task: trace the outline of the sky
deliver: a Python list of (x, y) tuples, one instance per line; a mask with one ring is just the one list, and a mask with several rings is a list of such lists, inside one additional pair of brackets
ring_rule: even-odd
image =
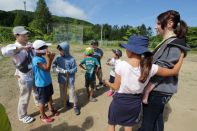
[[(130, 25), (134, 27), (144, 24), (148, 27), (149, 26), (153, 28), (155, 27), (156, 17), (161, 13), (165, 11), (173, 9), (179, 12), (182, 20), (186, 21), (189, 26), (197, 26), (197, 0), (46, 0), (47, 5), (50, 11), (53, 15), (70, 17), (88, 21), (94, 24), (101, 24), (120, 25), (118, 26), (126, 25)], [(26, 9), (29, 11), (35, 11), (36, 7), (37, 0), (0, 0), (0, 10), (8, 11), (17, 9), (24, 10), (24, 1), (26, 1)]]

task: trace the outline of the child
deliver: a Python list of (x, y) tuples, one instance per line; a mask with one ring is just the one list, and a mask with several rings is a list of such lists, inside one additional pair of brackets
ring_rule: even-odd
[(160, 67), (159, 66), (154, 64), (152, 66), (152, 53), (149, 52), (148, 47), (148, 40), (146, 37), (133, 35), (129, 39), (127, 44), (122, 44), (121, 46), (126, 49), (126, 52), (128, 59), (127, 61), (122, 61), (117, 64), (115, 71), (116, 75), (115, 76), (115, 82), (111, 83), (105, 80), (105, 84), (116, 91), (116, 95), (113, 95), (113, 99), (111, 103), (109, 108), (108, 121), (109, 127), (108, 125), (108, 130), (111, 131), (115, 131), (115, 125), (120, 125), (124, 126), (125, 130), (130, 131), (132, 131), (132, 126), (138, 122), (139, 120), (139, 116), (141, 109), (142, 95), (144, 88), (148, 82), (150, 78), (151, 77), (156, 74), (156, 75), (167, 76), (177, 75), (181, 65), (182, 59), (178, 62), (178, 63), (173, 69), (169, 69)]
[(61, 42), (57, 47), (58, 51), (59, 49), (60, 55), (54, 61), (52, 66), (53, 70), (54, 71), (58, 73), (58, 80), (60, 91), (60, 97), (62, 101), (66, 106), (67, 89), (69, 86), (69, 102), (74, 103), (74, 110), (76, 115), (79, 115), (80, 113), (80, 111), (77, 105), (77, 97), (75, 92), (75, 88), (74, 84), (75, 80), (75, 74), (77, 71), (77, 67), (75, 59), (70, 55), (69, 50), (69, 44), (66, 42)]
[[(45, 103), (48, 103), (48, 107), (50, 111), (52, 116), (56, 116), (60, 114), (53, 108), (52, 103), (53, 87), (51, 78), (50, 73), (51, 64), (54, 58), (55, 54), (48, 51), (48, 47), (46, 43), (44, 41), (40, 40), (36, 40), (33, 44), (33, 47), (36, 53), (36, 55), (37, 56), (33, 57), (32, 64), (33, 68), (33, 72), (35, 76), (35, 85), (37, 89), (39, 99), (38, 97), (38, 99), (40, 112), (41, 114), (40, 119), (45, 123), (49, 123), (53, 121), (55, 120), (45, 114)], [(44, 54), (46, 57), (45, 59), (43, 56)]]
[[(93, 50), (91, 47), (89, 47), (85, 49), (85, 51), (86, 57), (81, 61), (79, 65), (82, 69), (86, 70), (85, 77), (85, 85), (89, 100), (89, 101), (94, 102), (98, 100), (94, 98), (93, 97), (93, 93), (94, 89), (96, 86), (96, 80), (95, 71), (97, 72), (100, 66), (99, 61), (98, 63), (97, 59), (92, 57), (94, 51)], [(90, 92), (89, 90), (89, 85), (91, 88)]]
[[(112, 58), (108, 60), (106, 64), (110, 66), (111, 66), (110, 77), (109, 81), (110, 83), (114, 83), (115, 77), (115, 67), (117, 64), (118, 63), (122, 60), (118, 59), (122, 56), (122, 51), (118, 49), (112, 49), (113, 55), (113, 57)], [(114, 93), (114, 92), (111, 88), (107, 93), (108, 96), (112, 96)]]

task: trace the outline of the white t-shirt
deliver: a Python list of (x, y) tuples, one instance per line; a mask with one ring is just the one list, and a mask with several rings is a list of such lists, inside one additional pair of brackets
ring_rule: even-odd
[(112, 58), (109, 63), (111, 64), (111, 68), (110, 75), (115, 77), (115, 66), (122, 60), (118, 59)]
[(126, 61), (122, 61), (118, 63), (115, 69), (115, 72), (119, 75), (121, 76), (121, 83), (120, 87), (117, 92), (119, 93), (134, 94), (138, 94), (143, 93), (144, 88), (148, 83), (151, 77), (155, 75), (158, 69), (158, 65), (153, 64), (148, 77), (147, 80), (143, 83), (139, 82), (139, 80), (138, 80), (141, 74), (140, 68), (138, 67), (133, 67), (128, 63)]

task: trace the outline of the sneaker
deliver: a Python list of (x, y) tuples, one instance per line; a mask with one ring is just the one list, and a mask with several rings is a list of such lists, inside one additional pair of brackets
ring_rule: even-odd
[(74, 111), (76, 115), (80, 115), (80, 111), (79, 107), (74, 107)]
[(33, 122), (33, 121), (36, 119), (27, 115), (25, 116), (24, 117), (19, 119), (19, 121), (21, 121), (26, 124), (29, 123)]
[(96, 102), (98, 100), (92, 97), (90, 97), (89, 100), (91, 102)]
[(108, 95), (109, 97), (113, 95), (114, 92), (111, 90), (110, 89), (107, 93), (107, 97)]

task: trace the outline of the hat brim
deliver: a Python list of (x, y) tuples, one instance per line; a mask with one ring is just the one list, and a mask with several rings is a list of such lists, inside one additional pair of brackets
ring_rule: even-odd
[(142, 46), (141, 49), (138, 45), (138, 47), (132, 45), (126, 44), (121, 44), (120, 46), (130, 51), (131, 52), (132, 52), (139, 55), (146, 53), (151, 53), (147, 48), (143, 48)]
[(27, 30), (23, 31), (17, 34), (22, 35), (29, 34), (31, 33)]

